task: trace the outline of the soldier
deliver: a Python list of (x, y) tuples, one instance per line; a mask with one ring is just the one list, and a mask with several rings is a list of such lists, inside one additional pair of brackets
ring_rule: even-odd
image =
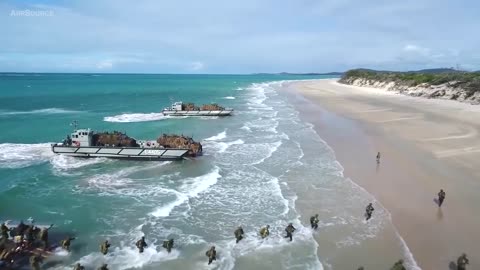
[(136, 246), (139, 250), (139, 253), (143, 253), (145, 247), (147, 247), (147, 245), (145, 241), (145, 237), (143, 235), (142, 238), (136, 242)]
[(39, 237), (41, 242), (42, 242), (44, 250), (46, 250), (48, 247), (48, 229), (46, 228), (42, 228), (40, 232), (40, 233)]
[(209, 258), (208, 265), (210, 265), (215, 259), (216, 261), (216, 253), (215, 246), (213, 246), (206, 252), (206, 256)]
[(261, 227), (260, 234), (263, 239), (267, 237), (269, 234), (269, 230), (270, 226), (269, 225), (265, 225), (267, 226), (262, 228)]
[(442, 188), (438, 194), (438, 204), (440, 208), (441, 206), (442, 205), (445, 198), (446, 194), (443, 190)]
[(34, 239), (34, 229), (32, 224), (31, 226), (27, 226), (26, 230), (25, 231), (26, 240), (29, 245), (33, 243)]
[(77, 239), (74, 237), (69, 237), (68, 235), (68, 237), (61, 241), (61, 245), (63, 249), (67, 250), (69, 253), (70, 249), (71, 241)]
[(32, 270), (40, 270), (40, 264), (42, 261), (43, 260), (41, 256), (37, 255), (34, 255), (29, 258), (30, 265)]
[(237, 228), (234, 233), (236, 239), (236, 243), (240, 243), (238, 242), (243, 239), (244, 232), (242, 227), (241, 226)]
[(403, 260), (400, 260), (396, 262), (391, 269), (392, 270), (406, 270), (406, 269), (403, 264)]
[(5, 223), (2, 223), (0, 228), (1, 232), (2, 239), (7, 240), (5, 239), (9, 239), (9, 233), (10, 229), (7, 227)]
[(467, 256), (464, 252), (457, 260), (457, 270), (466, 270), (466, 265), (469, 264), (469, 259), (468, 261)]
[(286, 238), (290, 238), (290, 242), (291, 241), (293, 240), (292, 236), (293, 238), (293, 233), (296, 229), (293, 225), (292, 223), (288, 223), (290, 224), (286, 227), (285, 231), (287, 232), (287, 236), (284, 237)]
[(377, 164), (381, 163), (380, 162), (381, 155), (380, 152), (378, 152), (376, 158)]
[(23, 220), (21, 220), (15, 231), (16, 235), (23, 235), (25, 231), (26, 227), (29, 227), (23, 223)]
[(84, 266), (83, 266), (79, 263), (77, 263), (73, 268), (73, 270), (85, 270)]
[(5, 248), (0, 254), (0, 261), (3, 261), (8, 264), (12, 264), (13, 263), (13, 259), (12, 259), (14, 251), (15, 250), (11, 249)]
[(108, 240), (105, 240), (100, 246), (101, 253), (104, 255), (106, 255), (108, 252), (108, 250), (110, 246), (110, 244)]
[(166, 240), (163, 242), (163, 246), (166, 250), (167, 248), (167, 252), (170, 253), (172, 248), (173, 248), (174, 243), (174, 239), (168, 239), (170, 240)]
[(370, 219), (374, 210), (372, 203), (369, 203), (366, 208), (366, 212), (365, 215), (367, 222)]
[(109, 265), (107, 264), (103, 264), (102, 266), (97, 269), (100, 270), (109, 270), (107, 266)]
[(318, 227), (318, 223), (319, 221), (318, 216), (320, 215), (316, 214), (314, 215), (316, 216), (312, 216), (310, 219), (311, 226), (313, 229), (317, 229)]

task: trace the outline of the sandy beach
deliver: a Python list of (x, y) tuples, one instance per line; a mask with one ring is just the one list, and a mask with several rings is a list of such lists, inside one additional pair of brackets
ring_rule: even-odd
[[(480, 169), (480, 106), (465, 104), (453, 101), (427, 99), (405, 96), (378, 89), (348, 86), (340, 84), (335, 80), (318, 80), (291, 83), (286, 87), (292, 96), (291, 100), (300, 113), (302, 119), (313, 124), (320, 135), (334, 150), (337, 159), (345, 169), (344, 174), (369, 192), (390, 212), (394, 226), (406, 243), (421, 269), (449, 269), (450, 261), (455, 261), (461, 253), (466, 252), (470, 260), (469, 269), (480, 269), (480, 255), (478, 251), (480, 220), (479, 211)], [(440, 189), (446, 190), (446, 199), (441, 209), (433, 201)], [(381, 163), (377, 166), (375, 159), (377, 151), (382, 153)]]

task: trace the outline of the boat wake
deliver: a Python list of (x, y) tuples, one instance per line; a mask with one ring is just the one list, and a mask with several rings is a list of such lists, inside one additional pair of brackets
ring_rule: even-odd
[(166, 116), (162, 114), (164, 113), (132, 113), (130, 114), (124, 114), (112, 116), (108, 116), (103, 119), (106, 122), (129, 123), (134, 122), (138, 122), (159, 121), (169, 119), (179, 119), (186, 118), (186, 116)]

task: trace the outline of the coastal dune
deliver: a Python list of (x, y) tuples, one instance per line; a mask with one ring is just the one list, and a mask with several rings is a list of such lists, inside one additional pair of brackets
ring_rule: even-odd
[[(480, 184), (480, 106), (446, 100), (435, 100), (401, 95), (389, 92), (385, 89), (354, 86), (341, 84), (335, 79), (292, 82), (286, 88), (302, 119), (314, 124), (316, 131), (334, 150), (337, 158), (345, 169), (345, 176), (349, 177), (370, 192), (391, 214), (394, 225), (412, 253), (419, 266), (423, 269), (447, 269), (465, 251), (471, 261), (467, 269), (480, 269), (480, 255), (478, 251), (480, 220), (480, 198), (478, 194)], [(440, 188), (446, 190), (446, 199), (441, 209), (434, 201)], [(377, 151), (382, 153), (381, 163), (377, 166), (375, 159)], [(405, 255), (399, 253), (399, 258)]]

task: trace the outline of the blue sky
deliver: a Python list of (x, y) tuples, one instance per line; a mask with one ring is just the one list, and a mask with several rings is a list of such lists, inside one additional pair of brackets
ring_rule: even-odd
[[(340, 71), (358, 67), (398, 70), (459, 66), (468, 70), (480, 70), (480, 2), (471, 0), (300, 0), (244, 0), (240, 1), (182, 0), (166, 1), (162, 0), (128, 1), (119, 0), (47, 1), (16, 1), (2, 0), (0, 4), (0, 71), (37, 72), (125, 72), (148, 73), (242, 73), (265, 72), (317, 72)], [(44, 16), (26, 16), (17, 12), (26, 11), (43, 12)]]

